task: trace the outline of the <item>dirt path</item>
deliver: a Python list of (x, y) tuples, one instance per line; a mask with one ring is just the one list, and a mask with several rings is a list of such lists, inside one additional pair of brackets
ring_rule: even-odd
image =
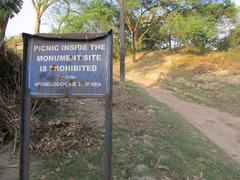
[(11, 153), (9, 152), (1, 152), (0, 155), (0, 179), (3, 180), (17, 180), (18, 178), (18, 162), (14, 159), (11, 157)]
[(221, 112), (218, 110), (202, 105), (190, 102), (185, 101), (177, 98), (169, 91), (163, 90), (158, 87), (151, 87), (151, 85), (146, 82), (141, 81), (141, 83), (135, 79), (133, 80), (140, 86), (146, 90), (146, 92), (156, 99), (166, 104), (170, 107), (177, 113), (179, 114), (185, 119), (189, 122), (195, 127), (199, 129), (202, 133), (215, 143), (234, 159), (240, 162), (240, 117), (235, 117), (229, 113)]

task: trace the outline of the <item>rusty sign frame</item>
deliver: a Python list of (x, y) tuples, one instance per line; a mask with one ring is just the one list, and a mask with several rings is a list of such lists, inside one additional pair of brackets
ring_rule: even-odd
[[(30, 176), (29, 172), (30, 168), (30, 149), (29, 151), (30, 143), (30, 135), (31, 103), (31, 98), (54, 98), (58, 97), (89, 98), (105, 98), (105, 160), (104, 167), (105, 165), (105, 180), (112, 180), (112, 70), (113, 72), (112, 64), (113, 66), (112, 58), (113, 60), (112, 51), (113, 39), (112, 30), (106, 33), (90, 33), (68, 34), (43, 34), (31, 35), (23, 33), (23, 44), (24, 42), (23, 51), (22, 87), (21, 92), (21, 108), (20, 131), (20, 149), (19, 174), (19, 180), (29, 180)], [(74, 96), (50, 96), (46, 95), (38, 96), (34, 96), (30, 94), (29, 84), (29, 80), (28, 53), (28, 39), (33, 37), (39, 38), (55, 40), (62, 41), (60, 40), (79, 41), (91, 41), (103, 38), (107, 38), (108, 44), (109, 61), (108, 74), (108, 85), (107, 90), (105, 94), (98, 94), (86, 95), (82, 94)]]
[[(112, 50), (110, 50), (112, 45), (111, 40), (111, 36), (112, 32), (111, 31), (107, 33), (93, 34), (83, 34), (73, 35), (75, 34), (57, 35), (43, 34), (37, 35), (23, 34), (24, 42), (27, 43), (26, 62), (27, 66), (26, 69), (26, 73), (28, 77), (29, 92), (31, 97), (50, 98), (67, 97), (82, 98), (101, 97), (110, 92), (110, 75), (109, 66), (111, 66)], [(38, 81), (42, 83), (54, 84), (55, 83), (66, 83), (66, 79), (64, 82), (58, 80), (57, 75), (72, 75), (74, 72), (69, 73), (68, 71), (63, 72), (57, 72), (53, 70), (46, 73), (44, 81), (40, 78), (44, 73), (40, 72), (38, 68), (42, 65), (51, 65), (55, 66), (60, 64), (62, 62), (37, 62), (36, 57), (44, 55), (50, 56), (54, 54), (54, 52), (43, 52), (37, 55), (37, 53), (33, 51), (33, 47), (42, 43), (45, 45), (52, 44), (58, 45), (62, 43), (62, 45), (66, 44), (75, 43), (91, 43), (98, 41), (102, 41), (102, 43), (106, 43), (106, 49), (102, 54), (105, 59), (98, 62), (90, 63), (91, 64), (98, 63), (101, 69), (96, 72), (91, 72), (89, 77), (80, 77), (88, 73), (83, 72), (75, 72), (76, 77), (79, 85), (74, 87), (59, 86), (57, 87), (53, 86), (45, 87), (41, 87), (39, 84), (39, 87), (34, 86), (33, 83)], [(84, 78), (85, 79), (83, 82), (87, 80), (91, 80), (91, 78), (101, 82), (104, 85), (97, 89), (102, 92), (90, 92), (95, 89), (92, 87), (80, 87), (80, 84)], [(75, 62), (64, 62), (64, 66), (69, 66), (69, 63), (72, 65), (83, 65), (85, 62), (79, 61)], [(83, 52), (77, 50), (70, 53), (70, 57), (77, 54), (79, 55)], [(46, 79), (50, 77), (54, 78), (53, 82)], [(65, 54), (64, 50), (60, 50), (60, 55)], [(94, 53), (99, 53), (99, 51), (95, 49)], [(91, 54), (88, 49), (86, 52)], [(44, 90), (46, 92), (41, 92)], [(69, 81), (75, 82), (71, 80)]]

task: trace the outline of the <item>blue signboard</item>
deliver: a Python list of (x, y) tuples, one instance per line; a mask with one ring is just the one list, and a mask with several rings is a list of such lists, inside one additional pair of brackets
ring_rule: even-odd
[(26, 72), (27, 78), (29, 96), (38, 97), (45, 97), (88, 96), (102, 96), (110, 93), (112, 61), (112, 37), (111, 32), (107, 34), (94, 38), (64, 38), (48, 37), (25, 35), (27, 44), (26, 60), (27, 66)]

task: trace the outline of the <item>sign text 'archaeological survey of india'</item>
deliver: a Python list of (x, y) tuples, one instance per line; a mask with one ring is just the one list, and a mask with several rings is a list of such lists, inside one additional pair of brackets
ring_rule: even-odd
[(99, 36), (94, 36), (94, 35), (86, 37), (82, 33), (81, 37), (68, 37), (64, 36), (64, 38), (56, 36), (55, 37), (46, 35), (39, 36), (25, 35), (28, 44), (26, 57), (27, 63), (28, 89), (31, 96), (41, 97), (64, 96), (93, 96), (91, 95), (100, 96), (109, 93), (110, 87), (111, 51), (111, 33), (107, 33)]

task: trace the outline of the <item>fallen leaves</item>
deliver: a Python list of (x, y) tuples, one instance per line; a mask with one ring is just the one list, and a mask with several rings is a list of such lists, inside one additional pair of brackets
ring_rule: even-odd
[(43, 121), (33, 122), (32, 128), (33, 130), (31, 138), (32, 140), (31, 146), (31, 150), (37, 155), (45, 155), (49, 156), (56, 155), (63, 155), (75, 150), (75, 151), (98, 144), (102, 141), (101, 131), (97, 127), (91, 126), (85, 122), (79, 121), (73, 118), (61, 118), (59, 119), (54, 119), (47, 121), (49, 122)]
[(114, 89), (113, 104), (113, 109), (115, 116), (121, 120), (122, 121), (118, 123), (125, 124), (123, 125), (127, 127), (129, 132), (132, 134), (140, 133), (153, 126), (153, 124), (151, 120), (150, 121), (150, 116), (146, 110), (144, 104), (132, 96), (131, 96), (126, 93), (120, 92), (120, 90), (118, 89)]

